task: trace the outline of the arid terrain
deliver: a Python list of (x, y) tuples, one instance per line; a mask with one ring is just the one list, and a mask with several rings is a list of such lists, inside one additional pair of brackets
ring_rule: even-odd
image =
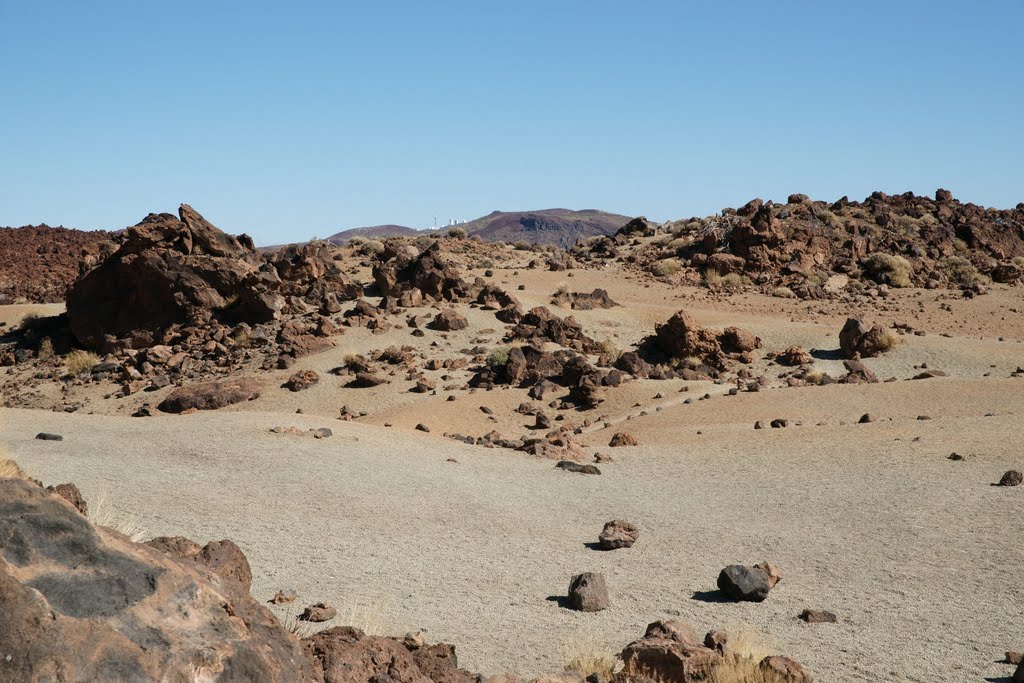
[[(345, 658), (312, 635), (324, 627), (355, 626), (380, 637), (419, 632), (429, 642), (455, 643), (461, 668), (488, 676), (649, 676), (666, 681), (1023, 681), (1003, 656), (1022, 649), (1024, 497), (1020, 435), (1024, 417), (1024, 206), (1002, 212), (961, 202), (942, 189), (933, 198), (896, 195), (825, 204), (794, 194), (785, 206), (757, 201), (719, 215), (660, 224), (634, 218), (612, 236), (589, 236), (570, 248), (486, 242), (465, 233), (297, 245), (267, 254), (211, 225), (187, 204), (176, 214), (152, 214), (83, 267), (63, 302), (0, 305), (1, 439), (24, 475), (48, 485), (72, 481), (90, 506), (93, 521), (139, 540), (162, 537), (234, 541), (251, 564), (251, 596), (264, 606), (280, 591), (295, 591), (296, 601), (273, 605), (267, 637), (279, 648), (264, 680), (286, 680), (302, 649), (314, 660), (312, 680), (333, 680), (329, 664)], [(11, 548), (0, 545), (0, 597), (16, 580), (54, 601)], [(589, 571), (608, 585), (593, 612), (567, 591), (574, 576)], [(732, 635), (726, 645), (644, 629), (658, 620)], [(629, 521), (631, 547), (603, 550), (597, 538), (609, 520)], [(175, 573), (168, 560), (113, 533), (103, 541)], [(734, 655), (763, 678), (727, 678), (717, 669)], [(334, 606), (338, 615), (321, 623), (297, 619), (314, 602)], [(764, 591), (734, 589), (722, 576), (734, 564)], [(418, 676), (455, 683), (454, 673), (432, 675), (420, 659)], [(836, 623), (819, 623), (804, 610), (833, 612)]]

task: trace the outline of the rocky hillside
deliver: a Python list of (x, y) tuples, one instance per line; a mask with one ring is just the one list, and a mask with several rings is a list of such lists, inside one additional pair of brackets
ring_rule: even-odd
[(112, 244), (112, 234), (105, 231), (87, 231), (40, 225), (15, 228), (0, 228), (0, 304), (21, 301), (33, 303), (63, 302), (66, 288), (80, 276), (80, 266), (87, 257), (99, 254), (105, 244)]
[(737, 209), (726, 208), (718, 215), (655, 225), (639, 217), (612, 236), (593, 239), (573, 250), (576, 259), (598, 261), (620, 258), (656, 276), (677, 282), (735, 289), (749, 285), (775, 288), (783, 297), (824, 298), (850, 285), (856, 288), (920, 287), (961, 289), (968, 295), (983, 293), (988, 282), (1011, 283), (1020, 281), (1024, 270), (1024, 202), (1013, 209), (986, 208), (954, 199), (950, 191), (939, 189), (933, 198), (908, 193), (890, 196), (878, 191), (860, 203), (844, 197), (834, 202), (815, 201), (802, 194), (791, 195), (785, 205), (754, 199)]
[(496, 211), (461, 226), (469, 236), (475, 235), (487, 242), (503, 241), (509, 243), (524, 242), (557, 246), (565, 248), (571, 247), (581, 239), (596, 236), (611, 235), (631, 219), (628, 217), (596, 210), (575, 211), (566, 209), (547, 209), (538, 211), (506, 212)]

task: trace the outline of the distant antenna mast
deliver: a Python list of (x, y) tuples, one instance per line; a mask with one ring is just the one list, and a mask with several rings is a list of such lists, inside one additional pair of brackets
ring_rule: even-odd
[(436, 230), (437, 228), (437, 220), (436, 215), (434, 215), (433, 220), (433, 229)]

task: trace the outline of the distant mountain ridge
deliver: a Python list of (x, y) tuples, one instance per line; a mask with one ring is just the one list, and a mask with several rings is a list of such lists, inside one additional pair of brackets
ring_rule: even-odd
[(388, 237), (443, 234), (454, 227), (464, 229), (469, 236), (478, 236), (486, 242), (527, 242), (533, 244), (555, 245), (565, 248), (572, 246), (580, 239), (603, 235), (611, 235), (629, 221), (631, 217), (590, 209), (577, 211), (563, 208), (510, 212), (495, 211), (487, 215), (456, 226), (448, 226), (434, 230), (416, 230), (412, 228), (393, 224), (357, 228), (341, 231), (325, 239), (338, 245), (356, 237), (384, 239)]

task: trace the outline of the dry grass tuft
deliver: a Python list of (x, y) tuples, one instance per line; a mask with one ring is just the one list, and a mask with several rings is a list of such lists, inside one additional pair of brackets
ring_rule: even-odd
[(735, 631), (730, 630), (726, 650), (727, 654), (721, 660), (709, 673), (706, 683), (785, 683), (779, 675), (761, 670), (759, 664), (764, 658), (775, 654), (760, 633), (750, 629), (740, 629)]
[(4, 457), (0, 459), (0, 478), (14, 478), (21, 479), (26, 478), (26, 473), (21, 468), (16, 461), (10, 458)]
[(139, 544), (145, 537), (146, 533), (139, 523), (137, 516), (127, 514), (113, 508), (108, 502), (106, 496), (100, 496), (95, 503), (89, 506), (89, 518), (95, 526), (102, 526), (120, 532), (134, 542)]
[(783, 286), (779, 286), (774, 289), (771, 293), (773, 297), (791, 299), (796, 298), (796, 294), (789, 287)]
[(569, 673), (576, 673), (585, 678), (593, 674), (598, 674), (602, 680), (611, 680), (619, 660), (618, 654), (612, 651), (608, 644), (594, 634), (586, 633), (577, 635), (564, 643), (560, 649), (564, 664), (564, 670)]
[(100, 358), (94, 353), (83, 350), (74, 350), (65, 357), (65, 362), (71, 375), (76, 376), (89, 371), (100, 362)]
[(651, 271), (655, 276), (664, 277), (677, 273), (682, 269), (682, 264), (678, 259), (672, 258), (668, 258), (656, 262), (652, 267)]

